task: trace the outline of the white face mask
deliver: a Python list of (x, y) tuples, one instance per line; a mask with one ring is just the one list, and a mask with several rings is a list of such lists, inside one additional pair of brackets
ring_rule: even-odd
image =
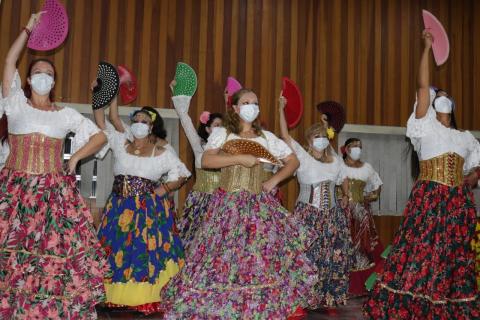
[(360, 147), (354, 147), (350, 148), (349, 156), (354, 160), (359, 160), (361, 156), (362, 150)]
[(328, 138), (322, 137), (319, 138), (314, 138), (312, 144), (314, 148), (318, 151), (322, 151), (330, 145)]
[(450, 114), (451, 113), (453, 108), (452, 107), (453, 105), (451, 100), (445, 96), (438, 96), (434, 101), (434, 107), (437, 112)]
[(257, 117), (259, 113), (259, 106), (255, 104), (248, 104), (246, 105), (241, 105), (240, 108), (239, 114), (240, 118), (249, 123), (253, 122)]
[(32, 89), (35, 93), (42, 96), (45, 95), (49, 94), (52, 88), (54, 80), (53, 77), (45, 73), (39, 73), (33, 75), (30, 80)]
[(138, 139), (141, 139), (145, 137), (149, 134), (150, 128), (148, 124), (142, 123), (138, 122), (140, 123), (133, 123), (131, 126), (131, 131), (134, 137)]

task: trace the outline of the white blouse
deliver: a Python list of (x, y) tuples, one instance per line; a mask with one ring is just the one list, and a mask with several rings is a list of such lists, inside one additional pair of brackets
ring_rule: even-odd
[(204, 150), (205, 145), (202, 141), (195, 128), (191, 119), (188, 114), (189, 107), (190, 103), (192, 97), (183, 95), (181, 95), (172, 97), (173, 104), (185, 133), (194, 153), (195, 163), (195, 168), (201, 168), (201, 161)]
[(366, 185), (364, 190), (364, 194), (367, 194), (376, 190), (380, 187), (383, 183), (377, 172), (373, 168), (370, 164), (366, 162), (360, 167), (351, 167), (342, 162), (340, 180), (344, 181), (343, 180), (347, 178), (359, 180), (366, 182)]
[(154, 181), (159, 180), (162, 176), (167, 175), (166, 182), (175, 181), (182, 177), (189, 177), (191, 174), (175, 153), (171, 151), (171, 147), (166, 147), (164, 152), (157, 156), (153, 155), (149, 157), (138, 156), (130, 154), (126, 150), (126, 143), (128, 139), (128, 131), (121, 133), (115, 130), (111, 124), (107, 122), (107, 129), (104, 131), (108, 139), (108, 146), (113, 152), (114, 163), (113, 167), (114, 175), (128, 175), (142, 177)]
[[(283, 159), (292, 154), (292, 151), (285, 142), (280, 139), (270, 132), (262, 129), (263, 136), (253, 138), (249, 138), (246, 140), (251, 140), (256, 142), (260, 144), (268, 150), (272, 155), (278, 159)], [(205, 147), (205, 150), (216, 149), (221, 148), (226, 141), (237, 139), (246, 139), (239, 136), (235, 134), (231, 133), (227, 135), (227, 130), (222, 127), (218, 127), (217, 129), (213, 130), (209, 137), (208, 142)]]
[(317, 160), (301, 146), (298, 142), (291, 138), (291, 144), (292, 148), (300, 162), (300, 165), (296, 173), (298, 180), (300, 184), (311, 185), (326, 181), (332, 181), (336, 184), (341, 184), (342, 180), (340, 178), (342, 160), (341, 160), (335, 152), (331, 163), (325, 163)]
[(461, 131), (443, 126), (436, 118), (436, 113), (431, 104), (428, 108), (427, 114), (422, 118), (416, 119), (415, 115), (416, 103), (414, 104), (414, 110), (407, 123), (407, 130), (406, 135), (410, 138), (415, 150), (418, 155), (420, 160), (427, 160), (448, 152), (454, 152), (461, 156), (465, 161), (463, 170), (466, 175), (471, 169), (480, 165), (480, 144), (469, 131)]
[(52, 138), (63, 139), (71, 132), (76, 133), (72, 141), (72, 152), (75, 152), (88, 142), (91, 136), (101, 131), (91, 120), (85, 117), (75, 110), (67, 107), (54, 111), (48, 111), (40, 110), (29, 105), (21, 86), (21, 80), (17, 70), (15, 73), (11, 88), (8, 96), (0, 100), (0, 117), (5, 113), (8, 121), (8, 132), (11, 134), (21, 134), (40, 133)]
[(6, 162), (7, 158), (9, 154), (9, 146), (8, 141), (4, 141), (3, 144), (0, 140), (0, 168), (1, 170), (4, 166)]

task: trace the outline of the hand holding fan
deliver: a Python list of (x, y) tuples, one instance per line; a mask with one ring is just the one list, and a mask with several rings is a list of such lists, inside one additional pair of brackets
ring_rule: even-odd
[(92, 106), (94, 110), (102, 108), (110, 104), (111, 102), (118, 93), (120, 82), (119, 76), (115, 67), (107, 62), (100, 62), (98, 66), (97, 75), (97, 86), (93, 89)]
[(245, 139), (235, 139), (227, 141), (222, 147), (222, 151), (226, 153), (234, 155), (243, 154), (249, 154), (254, 156), (258, 158), (261, 162), (268, 163), (281, 166), (282, 164), (279, 160), (272, 155), (264, 146), (257, 142)]
[(448, 58), (450, 49), (449, 40), (446, 32), (444, 28), (440, 22), (433, 14), (426, 10), (422, 11), (424, 26), (432, 35), (433, 37), (432, 49), (435, 61), (438, 66), (442, 65)]
[(46, 51), (54, 49), (62, 44), (67, 36), (68, 32), (68, 16), (65, 7), (57, 0), (46, 0), (41, 10), (42, 14), (38, 23), (33, 29), (28, 41), (28, 47), (35, 50)]
[(193, 96), (197, 88), (197, 77), (195, 71), (187, 64), (182, 62), (178, 62), (176, 68), (175, 79), (176, 83), (173, 89), (173, 95), (175, 96), (180, 95)]

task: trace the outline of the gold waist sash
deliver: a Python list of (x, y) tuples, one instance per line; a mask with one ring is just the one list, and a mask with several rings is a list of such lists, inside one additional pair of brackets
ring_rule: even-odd
[(10, 151), (9, 155), (6, 161), (5, 167), (14, 170), (24, 172), (31, 174), (36, 174), (57, 173), (62, 172), (63, 158), (63, 139), (52, 138), (42, 134), (36, 133), (30, 133), (32, 134), (18, 135), (9, 134), (8, 140)]
[(217, 189), (219, 185), (221, 171), (217, 170), (208, 170), (196, 168), (196, 180), (192, 190), (196, 191), (210, 193)]
[(228, 192), (235, 192), (239, 191), (244, 190), (257, 194), (262, 193), (262, 183), (269, 179), (272, 175), (272, 173), (264, 170), (262, 165), (257, 165), (251, 168), (247, 168), (239, 165), (233, 165), (235, 166), (226, 167), (221, 170), (220, 181), (219, 187), (223, 189)]
[(446, 153), (439, 156), (426, 160), (420, 161), (420, 171), (419, 180), (432, 181), (452, 187), (460, 186), (463, 182), (463, 171), (464, 159), (456, 153)]

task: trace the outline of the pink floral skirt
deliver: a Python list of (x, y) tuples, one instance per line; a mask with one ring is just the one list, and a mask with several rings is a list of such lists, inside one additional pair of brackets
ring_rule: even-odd
[(96, 319), (95, 305), (104, 300), (103, 278), (108, 269), (104, 253), (98, 242), (88, 207), (78, 191), (74, 177), (57, 174), (33, 175), (4, 168), (0, 173), (0, 319)]

